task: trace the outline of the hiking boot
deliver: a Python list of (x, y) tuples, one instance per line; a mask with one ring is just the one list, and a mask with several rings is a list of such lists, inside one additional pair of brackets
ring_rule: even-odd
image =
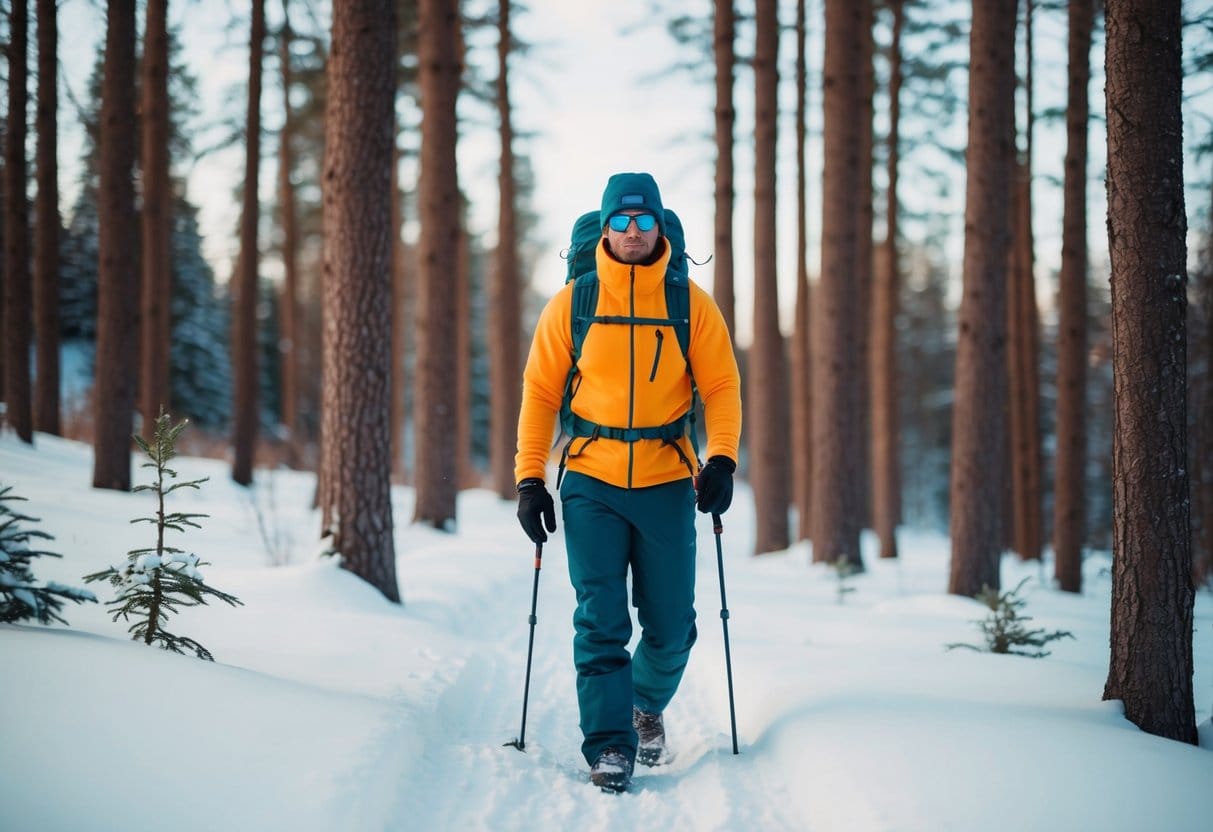
[(650, 767), (660, 765), (666, 760), (666, 741), (662, 714), (649, 712), (633, 707), (633, 724), (638, 736), (637, 762)]
[(633, 764), (623, 752), (613, 747), (608, 747), (601, 752), (590, 769), (590, 781), (604, 791), (613, 792), (622, 792), (628, 788), (633, 768)]

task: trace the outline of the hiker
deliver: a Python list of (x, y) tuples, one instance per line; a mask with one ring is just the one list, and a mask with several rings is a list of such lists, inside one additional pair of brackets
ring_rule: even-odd
[[(694, 511), (722, 514), (731, 503), (741, 424), (740, 380), (730, 335), (715, 301), (687, 277), (680, 225), (663, 206), (657, 183), (648, 173), (620, 173), (609, 177), (598, 214), (594, 271), (566, 284), (549, 302), (538, 320), (524, 374), (515, 469), (521, 526), (538, 545), (556, 528), (553, 499), (545, 484), (545, 470), (558, 413), (566, 436), (556, 488), (560, 491), (570, 578), (576, 593), (574, 649), (583, 755), (591, 766), (590, 781), (609, 792), (627, 789), (635, 762), (657, 766), (667, 758), (662, 713), (678, 687), (696, 636), (694, 601), (695, 553)], [(693, 389), (703, 398), (707, 463), (700, 468), (694, 437)], [(632, 600), (643, 633), (632, 657), (627, 650), (632, 631), (628, 605), (628, 569), (632, 572)]]

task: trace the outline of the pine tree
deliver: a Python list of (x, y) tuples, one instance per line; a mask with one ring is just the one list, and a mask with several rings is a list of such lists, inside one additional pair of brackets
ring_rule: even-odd
[(0, 487), (0, 622), (6, 623), (34, 619), (43, 624), (49, 624), (53, 621), (68, 624), (60, 614), (65, 599), (77, 603), (97, 600), (93, 593), (53, 582), (38, 587), (31, 566), (32, 559), (39, 557), (62, 557), (56, 553), (30, 547), (32, 541), (53, 539), (51, 535), (40, 530), (21, 527), (38, 520), (15, 510), (10, 503), (26, 499), (13, 494), (11, 486)]
[(173, 292), (170, 309), (173, 337), (170, 350), (170, 399), (178, 412), (185, 413), (200, 427), (218, 429), (226, 425), (231, 413), (231, 365), (227, 339), (223, 335), (229, 331), (230, 306), (225, 291), (216, 286), (213, 270), (202, 254), (202, 239), (198, 230), (197, 209), (182, 197), (178, 197), (172, 210), (173, 226), (172, 238)]
[(184, 533), (186, 527), (201, 528), (195, 521), (206, 514), (165, 511), (165, 497), (182, 488), (198, 489), (207, 478), (173, 483), (178, 473), (167, 465), (176, 456), (175, 443), (188, 424), (188, 419), (173, 425), (169, 415), (162, 411), (156, 420), (151, 444), (136, 433), (133, 438), (150, 459), (140, 467), (155, 469), (156, 477), (154, 483), (135, 486), (134, 492), (154, 492), (158, 502), (156, 514), (131, 521), (151, 523), (156, 529), (156, 545), (128, 551), (126, 562), (84, 577), (87, 582), (107, 580), (118, 589), (118, 596), (108, 603), (114, 621), (135, 619), (129, 628), (132, 638), (150, 645), (157, 643), (165, 649), (182, 655), (189, 649), (199, 658), (213, 662), (213, 655), (194, 639), (168, 632), (163, 625), (182, 607), (205, 605), (209, 595), (233, 606), (242, 604), (236, 597), (207, 585), (198, 567), (209, 565), (193, 553), (165, 544), (165, 533), (170, 530)]

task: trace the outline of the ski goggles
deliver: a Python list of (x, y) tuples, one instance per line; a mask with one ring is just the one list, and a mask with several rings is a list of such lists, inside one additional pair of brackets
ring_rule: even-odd
[(634, 220), (639, 231), (643, 233), (653, 230), (657, 223), (657, 219), (653, 214), (644, 213), (635, 215), (621, 214), (612, 215), (608, 220), (609, 227), (614, 231), (620, 233), (626, 232), (630, 224)]

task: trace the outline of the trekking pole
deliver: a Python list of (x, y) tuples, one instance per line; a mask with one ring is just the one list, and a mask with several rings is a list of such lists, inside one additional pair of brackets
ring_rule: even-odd
[(521, 725), (519, 737), (515, 740), (503, 744), (514, 747), (520, 751), (525, 751), (525, 733), (533, 648), (536, 622), (537, 595), (542, 554), (542, 543), (537, 543), (535, 551), (534, 576), (530, 614), (528, 619), (530, 627), (526, 668)]
[(734, 755), (739, 754), (735, 710), (733, 682), (728, 624), (729, 615), (726, 598), (721, 537), (722, 531), (722, 522), (719, 514), (713, 512), (712, 517), (716, 546), (721, 602), (721, 610), (720, 614), (723, 630), (729, 700), (730, 719), (732, 735), (732, 751)]

